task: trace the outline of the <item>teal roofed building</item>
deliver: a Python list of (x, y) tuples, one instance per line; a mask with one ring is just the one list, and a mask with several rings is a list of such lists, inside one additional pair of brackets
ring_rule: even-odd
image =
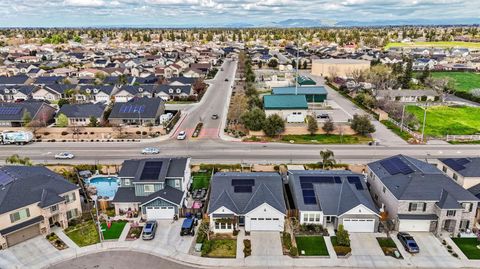
[(308, 103), (320, 103), (324, 102), (327, 98), (327, 92), (324, 86), (317, 86), (315, 87), (297, 87), (297, 89), (294, 88), (296, 87), (283, 87), (273, 88), (272, 90), (272, 94), (275, 95), (303, 95), (305, 96)]
[(278, 114), (280, 116), (288, 122), (303, 122), (307, 114), (308, 108), (308, 104), (305, 95), (267, 95), (263, 97), (264, 107), (265, 112), (267, 116), (274, 114)]
[(298, 76), (297, 81), (298, 85), (303, 86), (312, 86), (316, 85), (316, 82), (309, 77), (305, 76)]

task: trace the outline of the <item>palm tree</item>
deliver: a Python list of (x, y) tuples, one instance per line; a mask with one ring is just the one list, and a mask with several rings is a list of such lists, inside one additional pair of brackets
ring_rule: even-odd
[(327, 149), (327, 150), (320, 151), (320, 155), (322, 159), (322, 164), (323, 168), (322, 169), (328, 168), (333, 166), (336, 162), (334, 158), (334, 153), (330, 150)]

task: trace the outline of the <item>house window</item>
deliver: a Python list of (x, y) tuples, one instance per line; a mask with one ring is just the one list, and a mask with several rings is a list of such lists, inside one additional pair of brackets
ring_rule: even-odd
[(460, 229), (466, 230), (464, 229), (469, 229), (469, 225), (470, 221), (468, 220), (461, 220), (460, 225)]
[(464, 210), (463, 212), (472, 212), (473, 204), (471, 203), (462, 203), (462, 208), (463, 206)]
[(146, 193), (150, 193), (154, 192), (154, 185), (152, 184), (148, 184), (144, 185), (144, 192)]
[(312, 222), (314, 221), (315, 214), (314, 213), (310, 213), (309, 216), (309, 221)]
[(180, 180), (175, 180), (175, 187), (178, 188), (180, 187)]
[(383, 193), (387, 192), (386, 191), (386, 187), (384, 185), (383, 189)]
[(377, 202), (378, 200), (378, 195), (376, 193), (374, 197)]
[(226, 229), (226, 223), (221, 223), (221, 229)]
[(130, 184), (130, 179), (124, 179), (124, 185), (126, 186), (130, 186), (131, 182)]
[(66, 205), (67, 204), (73, 202), (76, 200), (76, 195), (74, 191), (73, 193), (65, 195), (64, 197)]
[(447, 167), (445, 166), (443, 166), (442, 171), (446, 173), (447, 171)]
[(78, 215), (78, 211), (77, 209), (73, 209), (71, 210), (70, 210), (66, 212), (67, 216), (67, 220), (69, 220), (73, 218), (76, 218)]
[(303, 218), (304, 222), (308, 222), (308, 213), (303, 213)]
[(55, 205), (50, 207), (50, 212), (52, 212), (52, 213), (58, 210), (58, 205)]
[(20, 210), (14, 213), (10, 214), (10, 217), (11, 223), (17, 222), (17, 221), (25, 219), (30, 217), (30, 213), (28, 208), (27, 208)]
[(315, 220), (316, 222), (320, 222), (320, 213), (316, 213), (315, 216)]
[(458, 175), (455, 173), (453, 173), (453, 179), (457, 181), (458, 179)]
[(447, 210), (446, 216), (451, 217), (452, 217), (456, 215), (456, 211), (454, 210)]
[(410, 203), (409, 206), (409, 211), (423, 211), (423, 213), (426, 209), (426, 203), (422, 202), (418, 202), (416, 203)]
[(220, 229), (220, 223), (216, 222), (215, 223), (215, 229)]

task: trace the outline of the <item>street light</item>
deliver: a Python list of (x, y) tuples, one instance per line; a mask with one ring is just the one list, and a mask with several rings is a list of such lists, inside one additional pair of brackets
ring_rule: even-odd
[(139, 123), (140, 129), (140, 135), (142, 140), (143, 138), (143, 134), (141, 126), (142, 126), (141, 123), (141, 117), (140, 110), (138, 110)]
[(100, 222), (98, 211), (98, 197), (97, 195), (93, 195), (90, 197), (94, 200), (95, 204), (96, 218), (97, 219), (96, 221), (99, 234), (99, 238), (100, 242), (102, 245), (103, 247), (103, 243), (102, 232)]
[(427, 113), (426, 115), (427, 109), (427, 103), (424, 108), (424, 115), (423, 122), (422, 133), (421, 140), (423, 144), (424, 141), (424, 133), (425, 129), (426, 119)]

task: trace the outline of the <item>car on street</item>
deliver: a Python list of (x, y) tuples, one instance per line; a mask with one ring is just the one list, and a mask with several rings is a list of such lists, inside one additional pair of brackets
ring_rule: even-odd
[(182, 132), (179, 132), (177, 136), (177, 140), (185, 140), (186, 138), (186, 132), (184, 131), (180, 131)]
[(160, 152), (161, 151), (157, 148), (153, 147), (147, 147), (143, 149), (141, 153), (146, 155), (149, 154), (159, 154)]
[(399, 232), (397, 235), (398, 240), (399, 240), (404, 247), (407, 252), (412, 253), (419, 253), (419, 247), (413, 237), (409, 234), (405, 232)]
[(225, 81), (228, 82), (229, 81), (228, 78), (225, 78)]
[(211, 119), (215, 120), (219, 118), (218, 114), (213, 114), (211, 117)]
[(189, 235), (195, 236), (195, 219), (193, 218), (187, 218), (183, 221), (180, 233), (180, 236)]
[(56, 160), (57, 159), (73, 159), (75, 157), (74, 154), (67, 152), (62, 152), (60, 153), (59, 153), (54, 156)]
[(145, 240), (149, 240), (154, 239), (157, 227), (157, 221), (153, 220), (148, 220), (150, 221), (147, 221), (143, 229), (142, 234), (142, 239)]

